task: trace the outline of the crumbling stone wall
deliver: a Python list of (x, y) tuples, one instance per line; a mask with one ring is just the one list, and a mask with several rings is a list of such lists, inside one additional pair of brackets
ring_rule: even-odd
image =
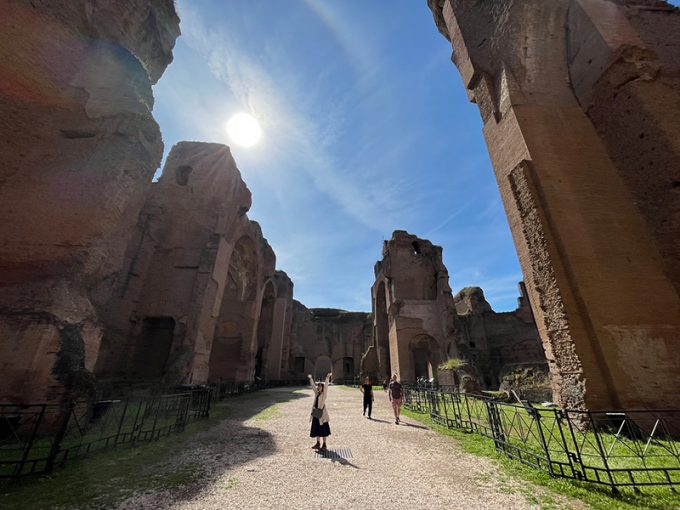
[(350, 381), (360, 373), (361, 359), (371, 344), (371, 323), (370, 314), (362, 312), (350, 312), (342, 310), (317, 308), (309, 309), (297, 301), (293, 301), (293, 313), (290, 336), (289, 379), (304, 379), (308, 373), (321, 378), (331, 370), (335, 381)]
[[(201, 384), (223, 380), (251, 380), (256, 376), (262, 378), (269, 360), (264, 357), (268, 348), (272, 363), (281, 352), (286, 303), (292, 299), (292, 284), (284, 272), (275, 272), (275, 258), (258, 225), (247, 217), (251, 196), (227, 147), (221, 144), (180, 142), (170, 152), (161, 177), (153, 186), (126, 255), (126, 266), (119, 276), (111, 299), (102, 318), (107, 325), (97, 368), (99, 379), (121, 382), (154, 382), (167, 386), (182, 383)], [(273, 367), (268, 376), (279, 376)]]
[(453, 44), (453, 59), (471, 99), (477, 103), (485, 125), (484, 133), (524, 274), (530, 300), (551, 369), (554, 395), (561, 406), (597, 410), (615, 408), (678, 408), (680, 399), (673, 385), (680, 367), (680, 297), (678, 293), (678, 202), (676, 178), (680, 138), (678, 69), (680, 13), (665, 2), (646, 0), (504, 0), (496, 3), (479, 0), (428, 0), (440, 32)]
[(179, 22), (172, 0), (145, 0), (94, 2), (82, 0), (44, 1), (9, 0), (0, 4), (0, 151), (3, 163), (0, 172), (0, 394), (2, 401), (54, 401), (91, 392), (89, 380), (97, 358), (102, 326), (98, 319), (99, 305), (107, 299), (107, 281), (119, 270), (130, 233), (140, 210), (153, 174), (160, 164), (163, 146), (159, 129), (152, 116), (153, 97), (151, 88), (172, 60), (172, 49), (179, 32)]
[[(499, 388), (504, 375), (509, 372), (518, 372), (524, 366), (531, 367), (533, 371), (543, 370), (547, 375), (548, 369), (545, 354), (528, 301), (524, 295), (518, 299), (518, 308), (511, 312), (494, 312), (484, 296), (482, 289), (478, 287), (469, 287), (461, 290), (454, 298), (457, 314), (458, 330), (460, 334), (458, 346), (461, 357), (467, 359), (476, 370), (484, 389), (495, 390)], [(520, 293), (524, 287), (520, 283)]]
[(374, 339), (381, 365), (382, 378), (396, 372), (404, 382), (413, 382), (419, 377), (431, 378), (435, 376), (439, 364), (446, 359), (458, 355), (455, 318), (456, 314), (448, 278), (448, 272), (442, 261), (442, 248), (404, 231), (395, 231), (389, 241), (385, 241), (383, 248), (383, 259), (375, 264), (376, 281), (372, 289)]

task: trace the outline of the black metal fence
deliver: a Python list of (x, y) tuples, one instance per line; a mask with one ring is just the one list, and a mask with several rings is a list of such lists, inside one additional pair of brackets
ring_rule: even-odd
[(72, 402), (64, 406), (43, 404), (27, 405), (0, 405), (0, 479), (16, 479), (31, 475), (46, 474), (70, 460), (84, 457), (98, 451), (153, 441), (175, 432), (181, 432), (188, 422), (209, 416), (213, 390), (204, 388), (173, 394), (130, 399)]
[(631, 487), (637, 491), (644, 486), (680, 486), (680, 442), (676, 441), (680, 434), (680, 411), (635, 410), (614, 412), (592, 412), (535, 406), (528, 403), (514, 404), (499, 402), (494, 399), (442, 390), (407, 387), (405, 391), (405, 406), (416, 413), (428, 413), (433, 421), (448, 428), (482, 435), (493, 441), (498, 451), (529, 466), (547, 472), (553, 477), (573, 479), (610, 487), (614, 492), (623, 487)]

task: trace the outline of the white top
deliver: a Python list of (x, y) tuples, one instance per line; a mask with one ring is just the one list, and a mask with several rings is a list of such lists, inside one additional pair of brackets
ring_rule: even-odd
[[(319, 395), (318, 408), (323, 409), (322, 417), (319, 420), (321, 426), (329, 421), (329, 415), (325, 404), (329, 387), (331, 374), (327, 374), (325, 381), (326, 382), (318, 383), (314, 381), (311, 375), (309, 377), (310, 383), (312, 387), (314, 393), (315, 401), (317, 395)], [(317, 388), (317, 384), (323, 384), (324, 390), (320, 395)], [(310, 415), (310, 421), (312, 420), (311, 413)]]

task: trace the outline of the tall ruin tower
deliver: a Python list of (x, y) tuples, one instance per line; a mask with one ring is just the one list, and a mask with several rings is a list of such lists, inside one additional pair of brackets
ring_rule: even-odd
[(448, 272), (442, 261), (442, 248), (404, 231), (395, 231), (390, 240), (384, 242), (382, 260), (375, 264), (376, 281), (372, 288), (374, 332), (374, 345), (377, 349), (383, 376), (397, 372), (402, 381), (413, 382), (419, 377), (433, 378), (440, 362), (457, 354), (454, 323), (455, 309), (449, 282)]
[(529, 296), (552, 372), (555, 398), (561, 406), (597, 410), (617, 408), (679, 408), (680, 340), (680, 160), (680, 11), (661, 0), (498, 0), (428, 0), (438, 28), (453, 46), (453, 62), (458, 68), (471, 100), (478, 105), (485, 126), (483, 130), (521, 263)]

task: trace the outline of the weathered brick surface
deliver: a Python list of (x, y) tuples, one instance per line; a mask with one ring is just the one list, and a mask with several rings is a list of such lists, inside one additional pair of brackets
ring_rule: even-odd
[(677, 118), (678, 64), (677, 40), (680, 24), (678, 12), (663, 2), (591, 0), (525, 1), (429, 0), (438, 28), (453, 43), (454, 59), (472, 99), (478, 103), (485, 124), (484, 131), (535, 314), (553, 376), (554, 391), (561, 405), (594, 409), (680, 406), (674, 387), (680, 367), (680, 298), (678, 294), (678, 215), (674, 184), (680, 134)]

